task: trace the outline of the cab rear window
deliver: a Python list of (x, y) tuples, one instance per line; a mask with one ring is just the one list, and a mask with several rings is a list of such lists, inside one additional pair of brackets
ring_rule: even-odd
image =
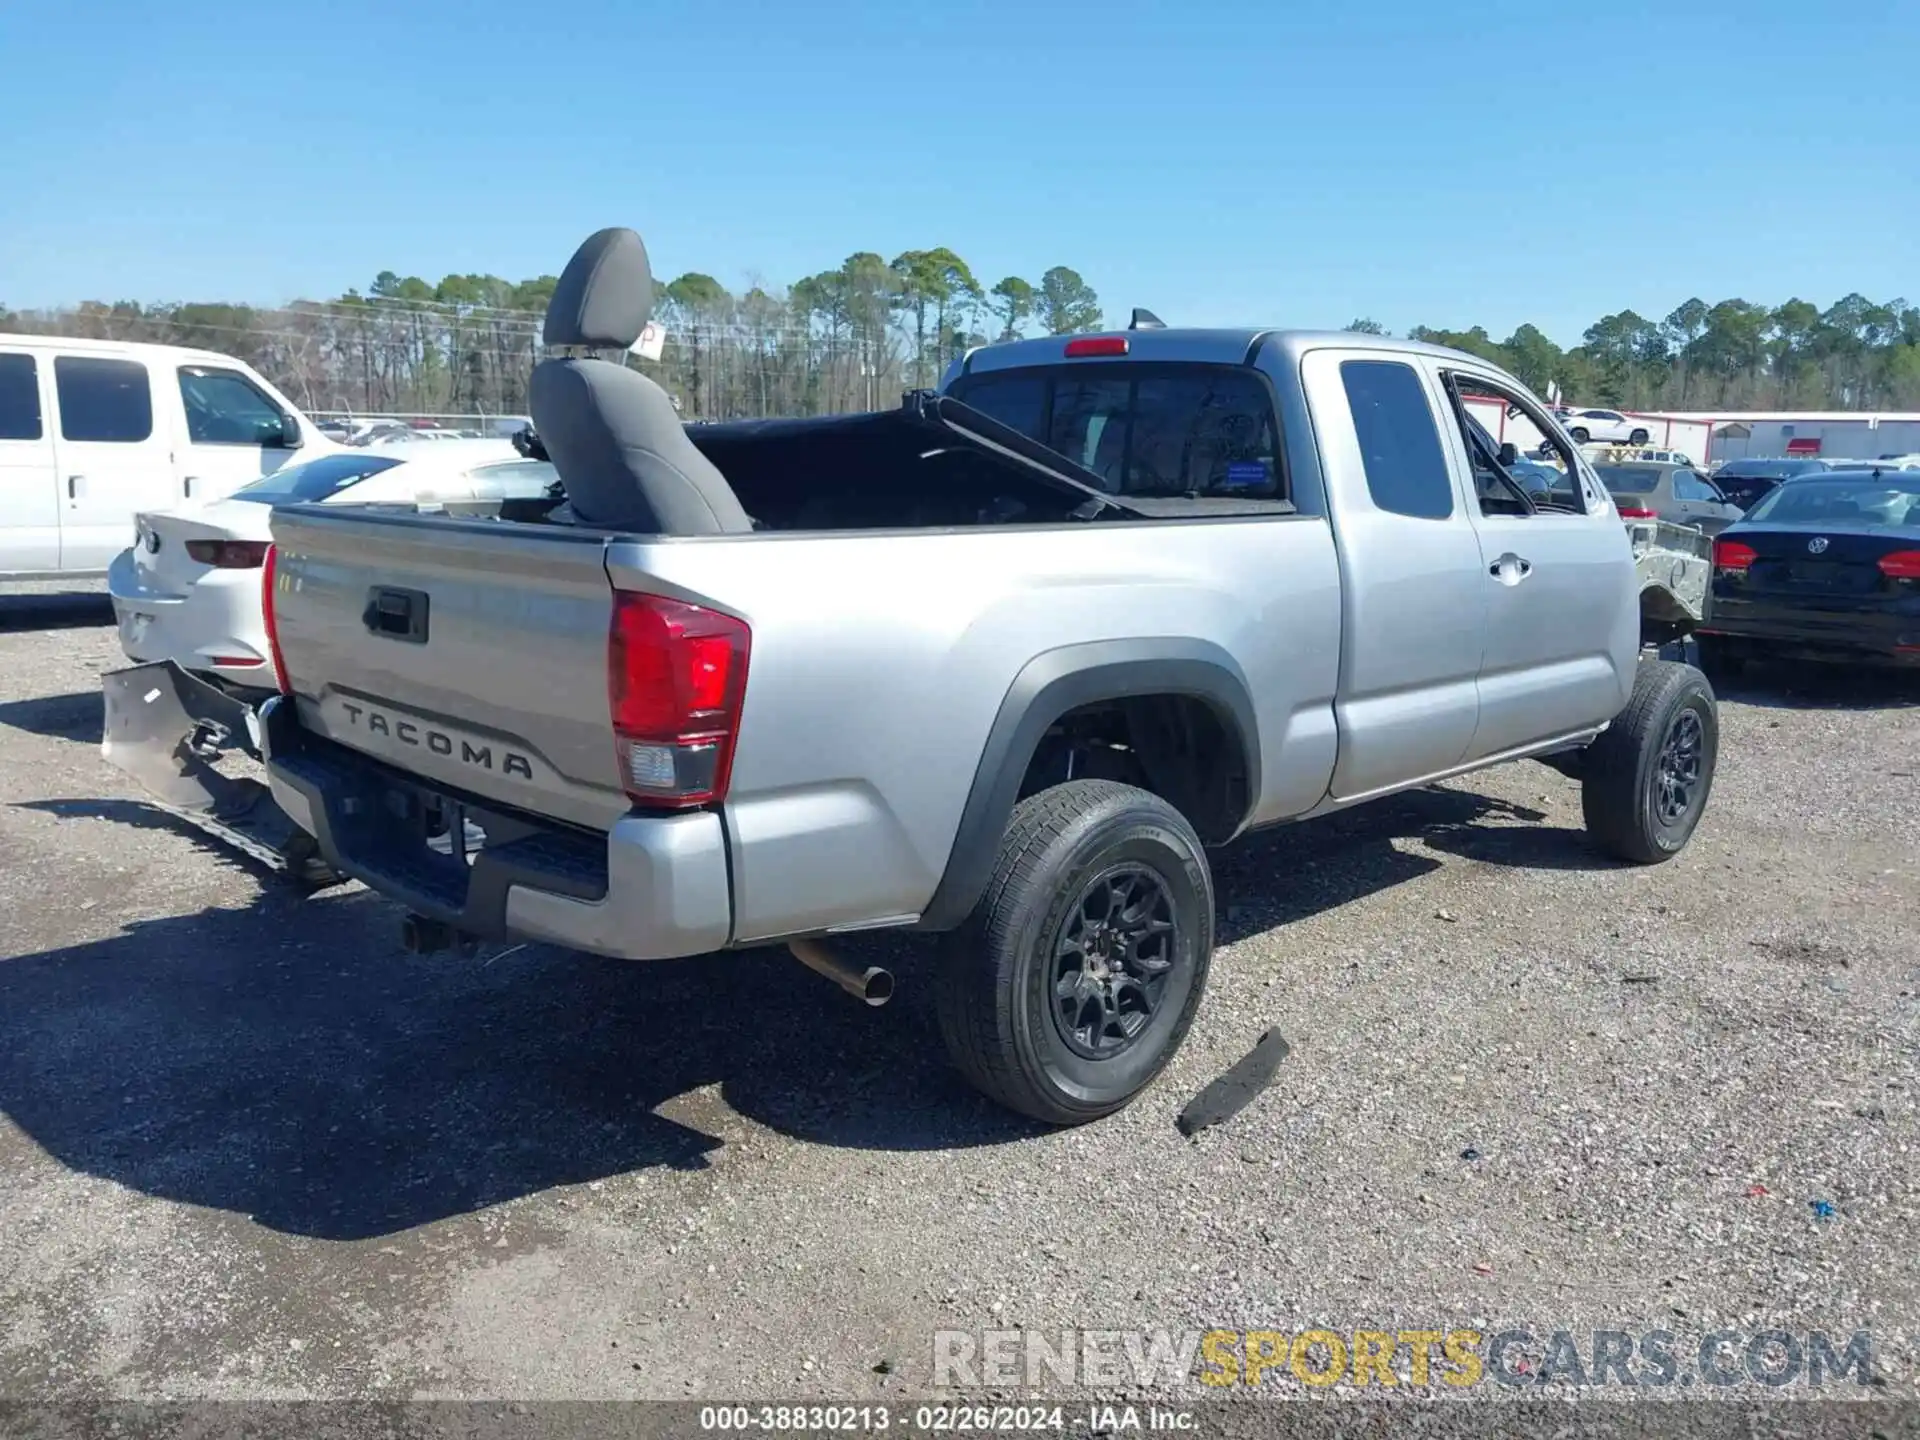
[(1286, 498), (1270, 394), (1257, 372), (1237, 365), (1124, 363), (1015, 370), (960, 376), (948, 389), (954, 398), (1043, 444), (1097, 475), (1110, 493), (1143, 497), (1222, 496), (1265, 499)]

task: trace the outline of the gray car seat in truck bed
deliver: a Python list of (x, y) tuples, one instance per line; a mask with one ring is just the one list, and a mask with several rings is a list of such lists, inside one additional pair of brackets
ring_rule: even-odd
[[(750, 531), (752, 524), (722, 473), (688, 440), (680, 417), (662, 387), (620, 361), (563, 354), (540, 361), (531, 375), (530, 406), (535, 428), (563, 483), (575, 518), (584, 525), (654, 534), (699, 535)], [(637, 232), (612, 226), (594, 233), (579, 247), (561, 275), (544, 320), (543, 343), (550, 350), (627, 350), (637, 341), (651, 314), (653, 285), (647, 253)]]

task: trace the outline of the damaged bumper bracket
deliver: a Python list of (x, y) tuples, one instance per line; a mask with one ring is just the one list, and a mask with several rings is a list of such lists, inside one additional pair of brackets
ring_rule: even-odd
[(327, 884), (340, 878), (320, 857), (313, 838), (293, 822), (274, 801), (263, 778), (257, 778), (261, 756), (257, 713), (248, 702), (187, 673), (171, 660), (113, 671), (103, 676), (104, 758), (139, 783), (163, 810), (243, 852), (270, 869), (309, 884)]

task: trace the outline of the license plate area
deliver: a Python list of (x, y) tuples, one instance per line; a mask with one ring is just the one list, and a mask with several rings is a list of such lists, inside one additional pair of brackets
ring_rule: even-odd
[(1786, 566), (1788, 583), (1792, 589), (1831, 594), (1857, 594), (1871, 591), (1876, 574), (1870, 568), (1845, 561), (1830, 561), (1800, 560), (1791, 562)]
[(475, 935), (503, 935), (508, 892), (517, 885), (597, 904), (608, 894), (608, 845), (605, 833), (578, 829), (503, 808), (400, 771), (368, 755), (300, 727), (288, 706), (267, 717), (268, 748), (276, 778), (310, 801), (322, 854), (335, 868), (420, 911)]
[(431, 788), (388, 777), (378, 790), (376, 823), (360, 828), (359, 849), (388, 872), (403, 876), (409, 884), (456, 908), (465, 906), (472, 867), (487, 843), (485, 824), (463, 801)]

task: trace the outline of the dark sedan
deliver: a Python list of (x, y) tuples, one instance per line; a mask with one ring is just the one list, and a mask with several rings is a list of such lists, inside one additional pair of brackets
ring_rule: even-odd
[(1704, 623), (1697, 634), (1703, 662), (1725, 666), (1759, 656), (1907, 665), (1920, 664), (1920, 471), (1860, 471), (1804, 475), (1776, 488), (1716, 540)]

